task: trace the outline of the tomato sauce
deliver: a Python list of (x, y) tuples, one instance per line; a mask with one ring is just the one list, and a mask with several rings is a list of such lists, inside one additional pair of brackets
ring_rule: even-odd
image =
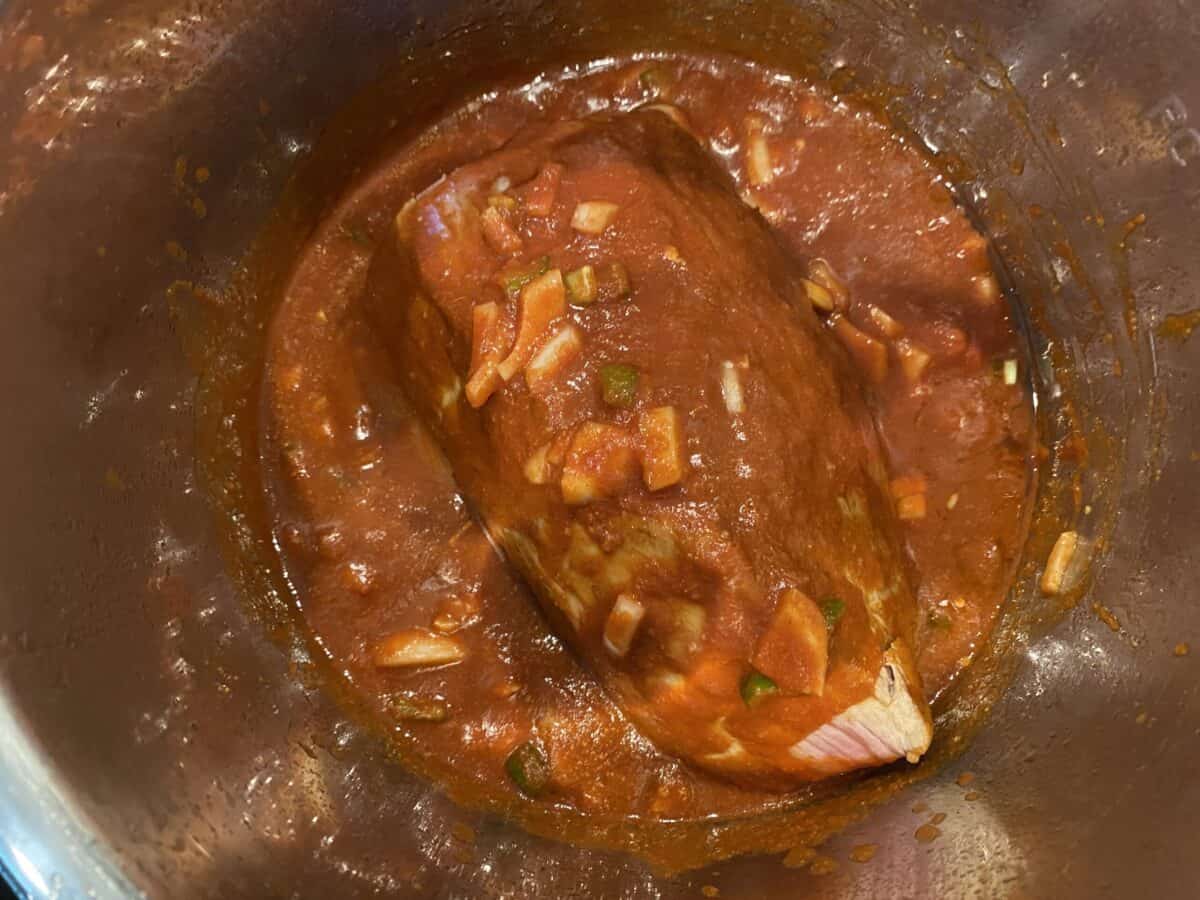
[[(448, 170), (496, 150), (526, 126), (661, 101), (676, 105), (743, 194), (799, 258), (825, 260), (845, 290), (850, 357), (861, 334), (887, 346), (891, 363), (871, 385), (870, 400), (884, 450), (918, 600), (917, 663), (928, 697), (940, 695), (988, 638), (1024, 541), (1033, 472), (1034, 425), (1025, 358), (983, 240), (925, 157), (868, 113), (779, 72), (728, 58), (675, 57), (607, 61), (545, 74), (529, 84), (499, 90), (452, 112), (414, 143), (367, 174), (332, 212), (304, 248), (271, 329), (264, 399), (268, 476), (276, 530), (304, 618), (315, 639), (398, 744), (421, 757), (454, 761), (455, 778), (474, 792), (524, 803), (505, 763), (515, 742), (534, 729), (547, 749), (554, 790), (540, 801), (603, 815), (675, 820), (750, 814), (787, 803), (787, 794), (736, 785), (681, 763), (646, 740), (550, 629), (526, 588), (499, 557), (474, 519), (445, 462), (396, 384), (391, 362), (359, 303), (374, 248), (406, 201)], [(389, 633), (432, 624), (461, 640), (468, 653), (455, 664), (416, 670), (376, 666), (378, 642)]]

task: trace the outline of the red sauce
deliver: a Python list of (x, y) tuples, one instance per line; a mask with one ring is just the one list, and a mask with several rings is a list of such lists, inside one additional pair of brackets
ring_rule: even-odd
[[(408, 752), (453, 762), (460, 783), (501, 803), (518, 798), (503, 762), (512, 745), (535, 724), (553, 762), (554, 803), (605, 815), (679, 819), (748, 814), (786, 802), (787, 796), (735, 786), (681, 764), (645, 740), (549, 630), (532, 600), (474, 523), (441, 455), (418, 425), (390, 373), (390, 362), (357, 305), (374, 245), (405, 201), (447, 170), (495, 149), (529, 122), (563, 119), (669, 97), (787, 243), (801, 256), (827, 259), (849, 290), (848, 320), (877, 339), (897, 330), (929, 358), (915, 377), (895, 360), (872, 394), (919, 594), (918, 663), (929, 697), (943, 692), (988, 637), (1023, 543), (1031, 481), (1032, 413), (1022, 354), (982, 240), (924, 158), (871, 116), (777, 72), (728, 59), (678, 58), (664, 61), (610, 62), (553, 73), (470, 104), (433, 126), (420, 141), (381, 163), (334, 209), (302, 253), (272, 328), (265, 397), (271, 492), (277, 529), (301, 609), (316, 640)], [(379, 669), (372, 658), (379, 637), (406, 627), (426, 626), (439, 615), (469, 650), (462, 663), (430, 670)], [(746, 169), (748, 118), (766, 139), (772, 165), (770, 182), (753, 185)]]

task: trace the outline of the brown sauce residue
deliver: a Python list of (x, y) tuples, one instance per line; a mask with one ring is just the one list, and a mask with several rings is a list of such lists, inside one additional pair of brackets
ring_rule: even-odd
[(937, 839), (941, 835), (941, 831), (937, 826), (930, 823), (926, 823), (918, 827), (914, 833), (914, 837), (921, 843), (930, 843)]
[[(752, 191), (755, 204), (791, 248), (829, 261), (850, 289), (850, 317), (866, 332), (890, 320), (930, 358), (915, 380), (895, 363), (874, 393), (877, 420), (903, 511), (904, 537), (921, 603), (919, 667), (930, 697), (942, 694), (985, 644), (1011, 580), (1027, 527), (1034, 433), (1027, 366), (988, 258), (988, 248), (925, 159), (867, 113), (775, 71), (729, 59), (684, 58), (621, 62), (549, 73), (528, 86), (504, 90), (448, 115), (419, 141), (375, 168), (324, 221), (302, 252), (270, 332), (264, 402), (266, 476), (275, 529), (306, 625), (330, 662), (402, 754), (445, 783), (455, 795), (503, 810), (545, 809), (584, 814), (604, 821), (685, 822), (749, 816), (790, 807), (812, 793), (780, 794), (736, 786), (682, 765), (647, 743), (547, 628), (531, 599), (477, 527), (436, 447), (417, 425), (391, 374), (390, 363), (356, 305), (374, 243), (385, 236), (401, 204), (447, 169), (494, 149), (527, 123), (624, 108), (669, 95), (743, 189), (749, 189), (741, 145), (748, 115), (767, 123), (776, 174)], [(409, 671), (376, 667), (372, 649), (383, 634), (431, 625), (467, 647), (459, 664)], [(503, 764), (513, 741), (534, 722), (550, 751), (552, 792), (543, 800), (518, 792)], [(835, 861), (819, 857), (810, 867), (814, 875), (834, 870)], [(934, 840), (940, 831), (931, 823), (917, 830), (918, 840)]]
[(1159, 326), (1158, 333), (1161, 337), (1179, 340), (1186, 340), (1196, 328), (1200, 328), (1200, 308), (1186, 313), (1167, 315)]
[(1108, 628), (1114, 632), (1120, 631), (1121, 627), (1120, 622), (1114, 613), (1105, 606), (1097, 602), (1093, 604), (1093, 610), (1097, 616)]
[(809, 867), (809, 872), (815, 876), (820, 876), (829, 875), (837, 871), (838, 867), (837, 861), (830, 857), (821, 856), (816, 858)]
[(878, 850), (878, 845), (869, 843), (865, 844), (859, 844), (852, 848), (849, 855), (852, 861), (859, 863), (866, 863), (873, 859)]

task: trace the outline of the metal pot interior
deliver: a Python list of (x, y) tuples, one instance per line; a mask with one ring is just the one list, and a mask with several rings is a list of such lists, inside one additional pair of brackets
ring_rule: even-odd
[[(1127, 895), (1151, 885), (1160, 896), (1187, 896), (1189, 811), (1200, 799), (1195, 764), (1200, 694), (1186, 642), (1200, 639), (1200, 604), (1186, 565), (1194, 555), (1200, 343), (1188, 338), (1200, 249), (1191, 214), (1200, 199), (1200, 141), (1186, 117), (1200, 106), (1200, 82), (1192, 69), (1196, 15), (1172, 2), (975, 4), (971, 2), (646, 5), (614, 0), (560, 3), (192, 4), (68, 1), (58, 5), (9, 2), (0, 13), (0, 255), (9, 311), (0, 363), (10, 426), (0, 449), (6, 538), (0, 552), (0, 857), (35, 894), (205, 896), (691, 896), (711, 884), (725, 897), (884, 895)], [(228, 400), (253, 391), (261, 333), (295, 247), (363, 161), (404, 139), (455, 99), (563, 61), (663, 47), (716, 48), (770, 61), (870, 100), (938, 157), (960, 186), (960, 199), (991, 235), (1022, 312), (1039, 369), (1042, 436), (1049, 451), (1032, 537), (993, 661), (961, 687), (964, 714), (949, 716), (937, 771), (857, 818), (822, 851), (843, 863), (823, 877), (751, 854), (688, 873), (663, 874), (633, 854), (536, 838), (492, 815), (459, 807), (396, 762), (306, 671), (309, 663), (255, 525), (250, 409)], [(1070, 526), (1086, 537), (1091, 557), (1083, 595), (1064, 605), (1037, 595), (1035, 578), (1058, 531)], [(915, 804), (947, 813), (939, 842), (915, 842)], [(850, 863), (847, 851), (860, 842), (880, 845), (870, 865)], [(1116, 632), (1094, 614), (1098, 603), (1121, 623)], [(972, 802), (955, 779), (974, 772)]]

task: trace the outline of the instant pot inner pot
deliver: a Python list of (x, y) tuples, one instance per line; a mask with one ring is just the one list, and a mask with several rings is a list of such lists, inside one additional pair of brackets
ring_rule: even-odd
[[(0, 356), (10, 428), (0, 446), (6, 538), (0, 552), (0, 858), (35, 894), (195, 896), (692, 896), (709, 884), (723, 897), (945, 895), (1189, 895), (1189, 811), (1200, 801), (1195, 730), (1200, 701), (1190, 648), (1200, 621), (1189, 564), (1197, 511), (1197, 343), (1189, 338), (1200, 242), (1190, 214), (1200, 196), (1200, 140), (1187, 117), (1200, 106), (1193, 12), (1170, 2), (694, 4), (575, 3), (159, 4), (69, 0), (62, 4), (7, 3), (0, 18), (0, 266), (7, 288), (6, 352)], [(262, 332), (296, 246), (362, 163), (415, 132), (456, 99), (561, 62), (670, 47), (723, 50), (761, 59), (872, 102), (937, 157), (989, 234), (1023, 314), (1039, 369), (1040, 420), (1046, 452), (1034, 534), (1001, 634), (997, 664), (982, 667), (959, 688), (974, 698), (1000, 697), (974, 739), (965, 712), (942, 717), (941, 769), (856, 820), (820, 850), (838, 866), (824, 876), (753, 854), (670, 876), (633, 854), (536, 838), (495, 816), (460, 808), (398, 764), (313, 680), (261, 533), (252, 436), (254, 391)], [(1058, 532), (1069, 527), (1085, 538), (1085, 596), (1072, 606), (1038, 596), (1035, 578)], [(728, 836), (716, 821), (689, 834), (721, 854)], [(940, 811), (940, 837), (926, 844), (913, 831)], [(858, 844), (879, 845), (868, 865), (849, 859)], [(251, 276), (238, 270), (259, 235)]]

